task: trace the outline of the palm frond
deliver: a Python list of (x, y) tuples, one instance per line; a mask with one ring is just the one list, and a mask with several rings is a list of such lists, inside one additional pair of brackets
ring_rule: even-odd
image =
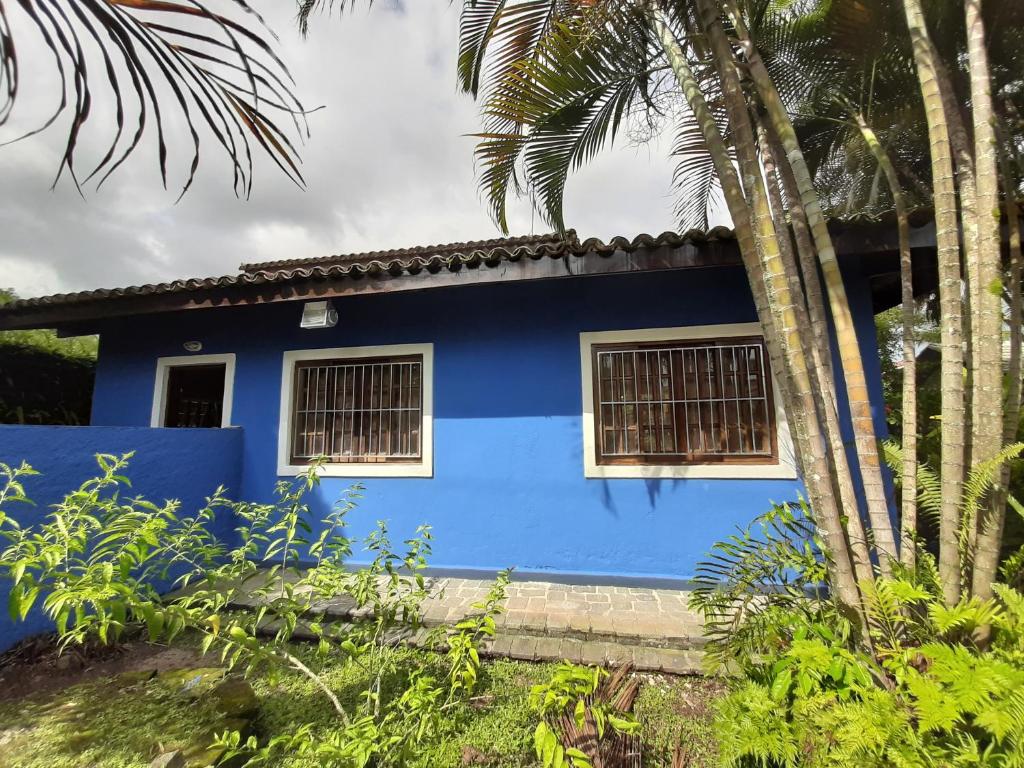
[(510, 191), (521, 195), (522, 187), (516, 174), (516, 165), (528, 140), (527, 136), (520, 132), (509, 133), (489, 133), (475, 134), (478, 142), (475, 152), (475, 159), (481, 171), (479, 184), (490, 204), (493, 218), (502, 231), (508, 232), (507, 215), (507, 202)]
[(632, 105), (645, 99), (652, 68), (645, 25), (634, 23), (628, 12), (606, 15), (608, 9), (599, 9), (594, 16), (584, 15), (570, 22), (557, 22), (539, 43), (532, 58), (519, 61), (490, 91), (484, 106), (485, 124), (489, 129), (477, 137), (481, 139), (476, 155), (485, 168), (481, 182), (496, 221), (505, 229), (505, 204), (517, 163), (521, 156), (528, 184), (538, 197), (539, 205), (546, 219), (558, 229), (564, 229), (562, 210), (565, 183), (569, 174), (614, 139)]
[[(539, 46), (556, 24), (588, 12), (573, 0), (513, 0), (506, 3), (494, 20), (493, 28), (486, 34), (460, 40), (460, 57), (464, 45), (476, 51), (472, 56), (477, 62), (477, 78), (482, 74), (491, 84), (500, 83), (519, 63), (534, 60), (539, 54)], [(475, 5), (480, 0), (464, 0), (465, 5)], [(472, 92), (476, 95), (479, 89), (478, 79)], [(478, 45), (472, 46), (475, 38)]]
[[(670, 155), (678, 160), (671, 179), (676, 197), (675, 213), (680, 231), (695, 229), (706, 231), (709, 226), (709, 214), (713, 212), (721, 185), (703, 134), (691, 114), (687, 113), (681, 121)], [(727, 135), (726, 126), (719, 120), (719, 128), (723, 135)]]
[[(730, 537), (716, 543), (708, 557), (697, 565), (689, 608), (702, 614), (707, 642), (706, 657), (712, 665), (739, 664), (742, 668), (764, 662), (758, 660), (761, 651), (773, 646), (781, 634), (790, 632), (796, 615), (831, 613), (837, 609), (828, 596), (828, 574), (825, 551), (806, 502), (801, 499), (797, 504), (778, 504)], [(807, 599), (815, 591), (819, 599)]]
[[(67, 140), (54, 183), (66, 172), (78, 187), (96, 177), (98, 187), (134, 153), (148, 129), (155, 131), (159, 172), (166, 188), (169, 152), (164, 123), (179, 117), (191, 139), (191, 157), (181, 189), (183, 195), (193, 183), (200, 164), (201, 129), (208, 131), (231, 162), (235, 194), (249, 195), (253, 173), (252, 142), (259, 146), (293, 183), (303, 184), (297, 147), (277, 122), (283, 117), (290, 122), (299, 138), (309, 135), (305, 110), (294, 92), (294, 82), (272, 45), (276, 38), (247, 0), (218, 0), (223, 8), (215, 10), (199, 0), (21, 0), (16, 5), (0, 0), (0, 128), (9, 121), (19, 90), (19, 71), (15, 43), (8, 20), (8, 7), (20, 10), (52, 57), (52, 65), (60, 81), (60, 102), (54, 110), (34, 128), (11, 141), (18, 141), (50, 128), (61, 116), (71, 111)], [(109, 119), (113, 124), (113, 136), (90, 171), (83, 176), (78, 171), (76, 151), (89, 118)], [(93, 91), (104, 86), (114, 99), (113, 117), (94, 111)], [(166, 87), (170, 98), (159, 92)]]
[(472, 94), (474, 98), (478, 95), (480, 79), (484, 58), (495, 31), (499, 28), (500, 18), (508, 0), (468, 0), (463, 6), (460, 21), (458, 69), (459, 84), (463, 90)]

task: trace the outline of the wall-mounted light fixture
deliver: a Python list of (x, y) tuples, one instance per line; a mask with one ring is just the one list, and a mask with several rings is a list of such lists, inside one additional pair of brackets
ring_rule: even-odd
[(336, 326), (338, 318), (338, 314), (330, 300), (309, 302), (304, 304), (300, 327), (306, 329), (328, 328)]
[(183, 343), (183, 347), (186, 351), (191, 353), (198, 352), (202, 350), (203, 346), (201, 341), (187, 341)]

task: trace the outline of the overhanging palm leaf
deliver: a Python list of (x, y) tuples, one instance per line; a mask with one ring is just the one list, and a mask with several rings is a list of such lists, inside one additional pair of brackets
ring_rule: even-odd
[[(676, 211), (683, 229), (706, 228), (718, 181), (700, 134), (685, 118), (679, 120), (681, 97), (667, 67), (661, 46), (654, 41), (644, 5), (626, 0), (594, 0), (565, 3), (554, 0), (464, 0), (460, 50), (460, 85), (473, 94), (483, 93), (484, 130), (479, 134), (476, 153), (481, 185), (497, 224), (507, 231), (506, 208), (509, 191), (520, 194), (528, 187), (544, 217), (556, 228), (565, 229), (562, 213), (566, 177), (620, 135), (624, 119), (646, 117), (649, 130), (668, 113), (680, 128), (672, 154), (677, 163), (673, 184), (678, 200)], [(687, 4), (671, 2), (664, 4), (681, 40), (693, 44), (691, 9)], [(697, 50), (693, 65), (699, 79), (706, 79), (709, 71)], [(719, 112), (716, 84), (709, 78), (707, 98)]]
[[(480, 0), (476, 2), (469, 2), (463, 6), (460, 22), (460, 38), (458, 68), (459, 83), (463, 90), (477, 97), (484, 55), (495, 32), (499, 27), (500, 16), (509, 0)], [(550, 7), (549, 3), (543, 5)]]
[[(721, 186), (702, 131), (690, 112), (686, 112), (682, 117), (670, 155), (678, 160), (673, 176), (673, 188), (676, 194), (675, 213), (680, 231), (695, 229), (706, 231), (709, 227), (709, 216), (720, 198), (719, 193)], [(708, 102), (722, 135), (729, 136), (728, 124), (716, 84), (709, 81), (705, 86)]]
[[(0, 127), (8, 122), (18, 95), (20, 82), (17, 55), (8, 15), (15, 8), (26, 17), (52, 56), (54, 70), (60, 81), (60, 104), (39, 126), (13, 141), (44, 131), (70, 109), (72, 121), (55, 183), (66, 170), (77, 187), (96, 177), (98, 187), (137, 149), (148, 126), (155, 130), (161, 179), (167, 184), (168, 149), (164, 126), (172, 110), (180, 116), (190, 135), (193, 153), (181, 194), (190, 188), (200, 163), (200, 127), (205, 127), (232, 162), (235, 193), (249, 195), (252, 182), (252, 142), (259, 146), (294, 183), (303, 184), (296, 147), (275, 121), (285, 115), (300, 138), (308, 134), (303, 107), (293, 92), (294, 82), (268, 40), (276, 38), (246, 0), (211, 0), (211, 5), (226, 6), (220, 13), (199, 0), (16, 0), (0, 0)], [(114, 136), (96, 165), (82, 178), (76, 166), (76, 151), (84, 126), (94, 114), (93, 90), (97, 83), (105, 83), (114, 99)], [(101, 76), (90, 69), (95, 62), (101, 64)], [(171, 99), (160, 97), (161, 89), (169, 90)]]
[(460, 86), (475, 97), (479, 94), (481, 75), (493, 82), (500, 81), (518, 63), (535, 57), (540, 43), (558, 22), (574, 18), (586, 13), (585, 6), (594, 4), (570, 0), (465, 0), (460, 23), (460, 39), (458, 72)]
[(545, 35), (529, 58), (519, 62), (491, 88), (483, 110), (488, 130), (478, 135), (477, 157), (483, 169), (482, 182), (496, 220), (506, 229), (505, 207), (508, 190), (516, 187), (515, 165), (521, 156), (531, 188), (536, 194), (543, 214), (556, 227), (563, 230), (562, 206), (567, 174), (597, 153), (610, 140), (614, 139), (630, 109), (639, 102), (650, 104), (651, 81), (661, 68), (651, 57), (646, 26), (631, 13), (610, 7), (594, 8), (570, 20), (557, 22)]
[[(567, 19), (581, 12), (578, 4), (561, 0), (465, 0), (461, 17), (458, 71), (460, 86), (475, 97), (479, 95), (481, 78), (485, 78), (493, 90), (515, 75), (516, 68), (536, 59), (542, 48), (541, 43), (554, 28), (557, 21)], [(503, 230), (507, 231), (507, 195), (510, 190), (519, 195), (524, 191), (517, 174), (517, 163), (527, 143), (523, 125), (514, 114), (485, 110), (485, 131), (477, 136), (476, 160), (481, 170), (480, 185), (490, 202), (495, 220)]]

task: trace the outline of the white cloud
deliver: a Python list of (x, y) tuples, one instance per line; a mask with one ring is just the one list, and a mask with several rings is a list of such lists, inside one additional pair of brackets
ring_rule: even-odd
[[(281, 53), (294, 75), (306, 106), (326, 105), (310, 117), (313, 135), (302, 151), (307, 190), (296, 189), (268, 162), (259, 162), (251, 200), (236, 200), (231, 190), (231, 177), (211, 138), (204, 143), (199, 178), (184, 199), (175, 205), (176, 189), (161, 189), (152, 144), (143, 148), (98, 191), (79, 197), (68, 179), (49, 192), (64, 136), (59, 129), (0, 150), (0, 253), (14, 254), (4, 280), (23, 295), (126, 285), (233, 272), (241, 262), (302, 257), (498, 236), (474, 181), (472, 132), (478, 129), (477, 105), (457, 92), (455, 73), (459, 3), (419, 0), (398, 13), (383, 7), (315, 19), (308, 39), (302, 40), (294, 26), (294, 6), (287, 1), (256, 0), (281, 38)], [(566, 223), (584, 236), (632, 235), (672, 229), (671, 166), (664, 143), (608, 151), (570, 180), (566, 197)], [(54, 100), (54, 92), (37, 80), (19, 108), (20, 124)], [(524, 201), (513, 205), (509, 223), (514, 233), (548, 229)], [(16, 29), (22, 59), (44, 65), (43, 51), (24, 24)], [(178, 164), (187, 163), (187, 137), (178, 135)], [(107, 135), (98, 127), (94, 142)]]
[(0, 273), (3, 277), (0, 281), (0, 288), (7, 288), (17, 286), (20, 293), (28, 295), (48, 292), (57, 279), (56, 271), (52, 266), (35, 261), (30, 258), (0, 254)]

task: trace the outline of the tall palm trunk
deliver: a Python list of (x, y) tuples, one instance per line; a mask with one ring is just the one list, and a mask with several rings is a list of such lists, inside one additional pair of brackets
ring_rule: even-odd
[[(843, 509), (858, 510), (855, 486), (840, 428), (831, 366), (826, 363), (831, 351), (827, 343), (827, 334), (818, 333), (815, 327), (815, 300), (812, 296), (812, 286), (817, 280), (817, 263), (810, 252), (810, 271), (804, 263), (804, 281), (801, 285), (801, 275), (785, 218), (785, 205), (777, 174), (779, 166), (785, 166), (785, 156), (776, 150), (770, 136), (770, 127), (765, 125), (758, 114), (758, 137), (763, 165), (765, 185), (786, 272), (790, 275), (790, 289), (794, 297), (803, 297), (803, 301), (797, 299), (798, 321), (805, 336), (805, 348), (810, 349), (812, 388), (831, 453), (834, 486)], [(859, 582), (873, 578), (869, 543), (859, 514), (847, 514), (847, 529), (855, 573)], [(818, 321), (824, 323), (824, 313), (819, 284), (817, 313)], [(794, 227), (798, 249), (807, 245), (799, 241), (808, 234)]]
[(824, 215), (792, 123), (772, 79), (749, 34), (734, 0), (728, 0), (730, 15), (741, 41), (751, 77), (785, 151), (796, 181), (800, 198), (821, 266), (830, 305), (850, 411), (862, 484), (881, 571), (886, 575), (891, 574), (891, 565), (898, 553), (884, 485), (871, 404), (863, 361), (843, 278)]
[[(964, 266), (963, 274), (965, 287), (963, 314), (967, 319), (962, 325), (966, 389), (965, 404), (964, 467), (971, 467), (975, 463), (973, 458), (975, 395), (974, 379), (976, 368), (975, 344), (980, 335), (978, 324), (979, 291), (983, 290), (978, 268), (979, 237), (978, 204), (974, 151), (961, 111), (964, 101), (959, 97), (953, 80), (933, 43), (929, 43), (942, 98), (956, 177), (960, 216), (961, 244)], [(962, 563), (969, 564), (976, 549), (977, 528), (976, 521), (961, 520), (961, 536), (967, 540), (966, 548), (960, 554)], [(962, 567), (963, 586), (969, 587), (971, 578), (969, 567)]]
[(914, 334), (915, 309), (908, 211), (899, 177), (888, 153), (862, 114), (857, 113), (855, 117), (860, 132), (882, 171), (893, 198), (896, 215), (900, 258), (903, 363), (902, 374), (902, 441), (903, 459), (901, 471), (901, 535), (900, 558), (905, 567), (912, 570), (916, 565), (917, 505), (917, 443), (916, 354)]
[[(781, 347), (784, 339), (792, 340), (792, 336), (775, 327), (775, 320), (767, 306), (763, 272), (749, 207), (743, 189), (724, 140), (690, 67), (685, 54), (675, 37), (664, 12), (654, 8), (651, 12), (652, 25), (669, 64), (702, 132), (714, 163), (733, 222), (738, 242), (770, 349)], [(780, 373), (787, 383), (787, 412), (791, 415), (801, 451), (802, 473), (819, 528), (831, 559), (831, 570), (838, 599), (863, 620), (863, 610), (841, 517), (825, 481), (829, 474), (829, 467), (814, 429), (813, 398), (810, 411), (800, 412), (808, 398), (797, 379), (807, 379), (801, 356), (779, 355)]]
[[(857, 559), (852, 554), (845, 524), (833, 492), (834, 467), (824, 446), (821, 423), (814, 391), (814, 378), (810, 370), (808, 352), (803, 343), (807, 337), (800, 330), (799, 299), (790, 292), (791, 276), (787, 270), (773, 222), (756, 147), (756, 138), (733, 52), (719, 17), (718, 6), (711, 0), (696, 0), (701, 27), (712, 53), (712, 62), (720, 80), (735, 150), (767, 284), (770, 303), (776, 318), (776, 328), (780, 332), (794, 384), (794, 393), (801, 399), (797, 404), (807, 420), (812, 456), (817, 465), (812, 471), (818, 497), (817, 502), (831, 507), (826, 517), (835, 517), (837, 524), (837, 539), (847, 550), (855, 577), (857, 573)], [(857, 592), (852, 588), (851, 597)]]
[[(1000, 242), (999, 176), (989, 67), (981, 9), (981, 0), (965, 0), (965, 8), (974, 136), (974, 150), (977, 203), (977, 243), (974, 273), (978, 280), (976, 313), (978, 334), (975, 339), (973, 364), (972, 413), (974, 428), (972, 463), (976, 466), (993, 458), (1001, 450), (1003, 433), (1002, 390), (1002, 296)], [(1005, 504), (998, 503), (1002, 494), (991, 493), (979, 522), (972, 583), (972, 593), (983, 599), (990, 598), (997, 571), (1005, 517)], [(972, 261), (969, 249), (968, 264)]]
[(828, 318), (825, 309), (818, 262), (806, 217), (800, 202), (796, 181), (782, 145), (770, 124), (765, 126), (771, 154), (776, 158), (776, 168), (782, 181), (786, 204), (790, 216), (809, 314), (822, 359), (822, 364), (831, 389), (831, 398), (835, 409), (835, 381), (832, 366)]
[[(1009, 356), (1007, 375), (1008, 382), (1004, 413), (1003, 443), (1007, 444), (1016, 441), (1019, 425), (1022, 388), (1022, 340), (1024, 317), (1024, 300), (1021, 283), (1024, 266), (1024, 255), (1022, 255), (1021, 228), (1016, 195), (1016, 178), (1005, 150), (1009, 145), (998, 129), (997, 123), (997, 139), (999, 146), (1000, 175), (1002, 180), (1010, 267), (1008, 292), (1010, 309), (1008, 318)], [(997, 504), (1005, 505), (1009, 492), (1010, 466), (1006, 464), (1002, 467), (1000, 486), (997, 490)]]
[(931, 159), (937, 247), (942, 358), (941, 365), (941, 489), (939, 569), (945, 603), (952, 605), (959, 601), (961, 588), (958, 540), (961, 501), (964, 478), (964, 400), (960, 265), (956, 191), (949, 137), (932, 47), (920, 0), (902, 0), (913, 49), (919, 84), (925, 109)]

